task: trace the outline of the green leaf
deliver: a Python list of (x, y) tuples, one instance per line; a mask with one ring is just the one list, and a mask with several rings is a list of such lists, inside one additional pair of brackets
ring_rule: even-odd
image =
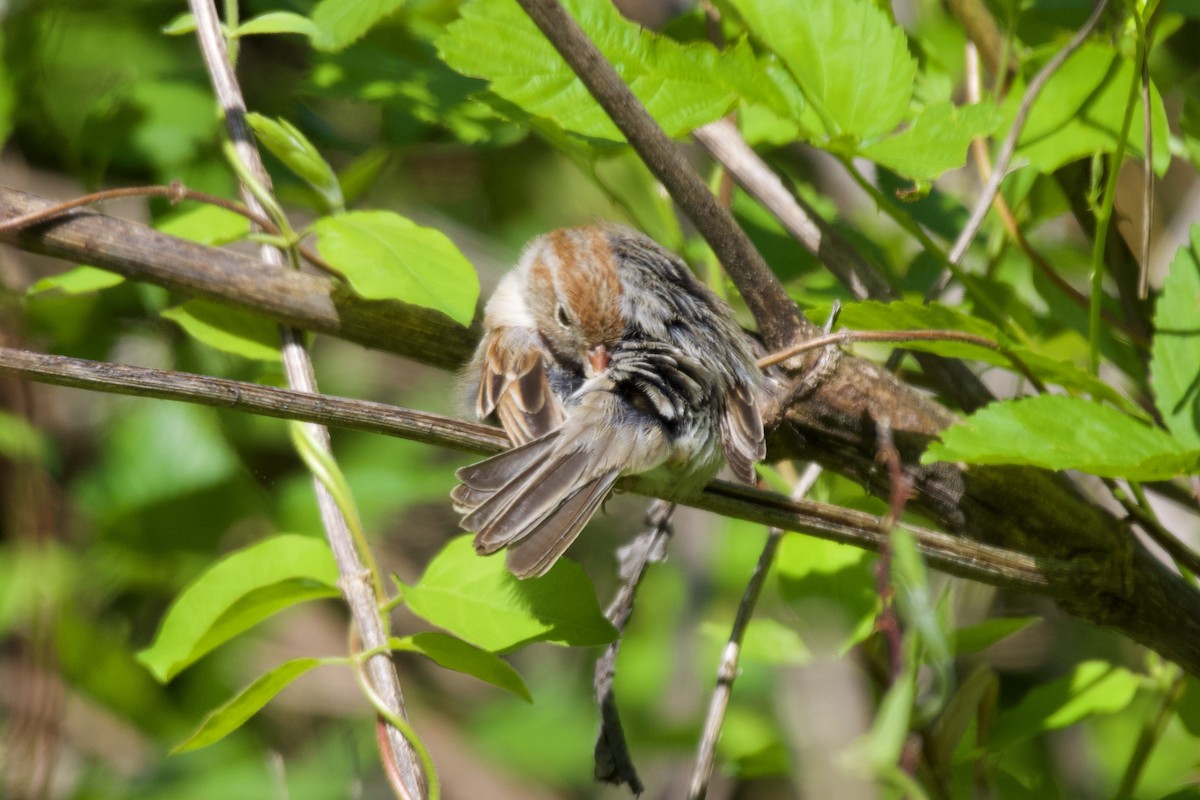
[(1049, 395), (992, 403), (942, 433), (942, 443), (932, 442), (921, 462), (956, 461), (978, 464), (1022, 464), (1056, 470), (1075, 469), (1105, 477), (1123, 477), (1135, 480), (1160, 480), (1200, 471), (1200, 450), (1186, 450), (1166, 432), (1144, 424), (1111, 407), (1082, 399)]
[(403, 0), (321, 0), (313, 9), (311, 17), (318, 31), (313, 38), (313, 44), (319, 51), (338, 51), (357, 41), (376, 24), (402, 7)]
[(175, 17), (166, 25), (162, 29), (162, 33), (169, 35), (179, 35), (190, 34), (196, 30), (196, 23), (194, 15), (190, 12), (184, 12)]
[(880, 702), (876, 717), (865, 743), (865, 752), (868, 762), (877, 770), (897, 763), (907, 737), (912, 719), (914, 702), (916, 697), (916, 669), (910, 664), (906, 664), (906, 668), (886, 692)]
[(322, 539), (284, 533), (228, 555), (214, 564), (185, 587), (172, 604), (162, 622), (153, 644), (136, 656), (161, 682), (166, 682), (214, 648), (280, 610), (309, 599), (336, 596), (337, 569), (328, 546)]
[(40, 279), (27, 291), (28, 297), (53, 291), (67, 295), (87, 294), (118, 285), (125, 280), (123, 276), (91, 266), (81, 265), (64, 273)]
[(811, 537), (789, 534), (781, 542), (776, 561), (779, 585), (782, 595), (797, 615), (796, 627), (808, 648), (828, 647), (830, 634), (841, 637), (832, 647), (840, 653), (868, 636), (873, 628), (879, 602), (873, 570), (874, 557), (864, 550)]
[(1157, 303), (1154, 321), (1155, 334), (1151, 349), (1151, 381), (1157, 406), (1168, 428), (1182, 445), (1200, 449), (1200, 225), (1192, 225), (1190, 245), (1179, 248)]
[(528, 642), (545, 641), (571, 646), (586, 646), (606, 644), (616, 639), (616, 631), (601, 612), (592, 584), (580, 566), (569, 559), (561, 559), (545, 576), (520, 581), (507, 571), (503, 557), (481, 557), (474, 552), (470, 536), (462, 536), (450, 541), (429, 565), (419, 582), (412, 586), (401, 586), (403, 602), (418, 616), (477, 646), (493, 652), (510, 650)]
[(238, 457), (223, 436), (215, 411), (187, 404), (143, 401), (126, 407), (126, 411), (109, 423), (104, 445), (103, 469), (90, 473), (78, 485), (78, 498), (89, 512), (114, 520), (128, 513), (214, 487), (234, 476), (241, 467)]
[(934, 180), (947, 171), (965, 165), (967, 147), (973, 139), (990, 134), (996, 130), (1003, 118), (990, 102), (959, 107), (947, 102), (927, 107), (904, 131), (861, 149), (861, 154), (901, 174), (915, 179)]
[[(457, 72), (490, 80), (492, 91), (531, 114), (552, 119), (563, 128), (585, 136), (618, 141), (624, 138), (565, 62), (513, 0), (473, 0), (462, 7), (460, 19), (450, 25), (436, 42), (441, 58)], [(611, 3), (588, 0), (566, 0), (567, 9), (667, 133), (673, 136), (685, 133), (725, 115), (737, 97), (719, 75), (721, 55), (712, 44), (700, 43), (684, 45), (650, 32), (625, 19)]]
[(1000, 713), (995, 722), (989, 748), (995, 751), (1046, 731), (1065, 728), (1091, 716), (1114, 713), (1126, 707), (1132, 700), (1140, 682), (1139, 677), (1128, 670), (1102, 661), (1081, 662), (1068, 676), (1032, 688), (1015, 706)]
[(0, 456), (14, 462), (31, 461), (46, 464), (52, 451), (49, 438), (30, 423), (28, 419), (0, 409)]
[(450, 240), (437, 230), (420, 226), (401, 216), (387, 211), (348, 212), (318, 220), (314, 226), (321, 255), (345, 276), (356, 293), (368, 299), (394, 299), (438, 310), (465, 326), (471, 323), (479, 293), (478, 279), (472, 266)]
[(753, 35), (780, 57), (802, 87), (805, 97), (817, 110), (823, 124), (816, 130), (831, 138), (848, 135), (863, 142), (891, 132), (906, 115), (918, 66), (908, 50), (906, 37), (883, 10), (869, 0), (845, 0), (836, 3), (825, 0), (732, 0)]
[(429, 658), (442, 667), (469, 675), (514, 694), (532, 703), (532, 698), (526, 685), (520, 674), (498, 655), (470, 644), (450, 635), (436, 632), (424, 632), (402, 638), (391, 637), (389, 644), (390, 649), (419, 653)]
[(237, 28), (235, 35), (240, 36), (268, 34), (297, 34), (305, 36), (311, 39), (318, 36), (318, 28), (313, 20), (293, 12), (281, 11), (274, 11), (261, 14), (246, 21)]
[(330, 166), (301, 131), (284, 119), (275, 120), (256, 113), (246, 113), (246, 120), (261, 143), (290, 169), (312, 187), (324, 201), (329, 211), (340, 211), (344, 206), (344, 198), (336, 175)]
[(1030, 616), (1026, 617), (1006, 617), (990, 619), (976, 624), (958, 629), (954, 637), (954, 651), (956, 655), (962, 655), (976, 653), (986, 649), (996, 643), (1023, 630), (1030, 625), (1039, 621), (1039, 617)]
[(1200, 97), (1193, 93), (1185, 93), (1183, 106), (1179, 119), (1179, 124), (1183, 154), (1190, 163), (1194, 169), (1200, 170)]
[(250, 227), (249, 220), (241, 215), (218, 206), (206, 204), (200, 204), (165, 217), (157, 222), (155, 226), (159, 231), (191, 241), (212, 246), (218, 246), (241, 240), (249, 233)]
[(336, 662), (314, 658), (297, 658), (284, 663), (260, 677), (230, 700), (209, 714), (196, 731), (172, 750), (172, 755), (199, 749), (215, 743), (236, 730), (288, 685), (317, 666)]
[[(1082, 45), (1048, 80), (1031, 109), (1018, 142), (1016, 161), (1026, 160), (1041, 172), (1048, 173), (1067, 163), (1097, 152), (1114, 152), (1121, 128), (1134, 68), (1132, 62), (1109, 46), (1094, 41)], [(1155, 171), (1161, 176), (1169, 163), (1168, 126), (1165, 110), (1157, 88), (1151, 83), (1151, 109)], [(1144, 131), (1142, 105), (1139, 91), (1129, 133), (1127, 152), (1142, 158), (1144, 146)], [(1025, 94), (1023, 86), (1014, 86), (1001, 108), (1009, 126)], [(1031, 60), (1026, 69), (1035, 70), (1061, 48), (1057, 43)]]
[(161, 311), (159, 315), (176, 323), (198, 341), (222, 351), (252, 359), (277, 363), (280, 359), (279, 328), (272, 322), (239, 310), (206, 300), (189, 300), (181, 305)]

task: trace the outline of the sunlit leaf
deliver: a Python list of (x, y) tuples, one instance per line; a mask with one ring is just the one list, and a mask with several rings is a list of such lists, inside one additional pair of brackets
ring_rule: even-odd
[(167, 216), (157, 222), (155, 227), (162, 232), (202, 244), (217, 246), (240, 240), (246, 236), (250, 229), (249, 220), (239, 214), (217, 206), (206, 204), (198, 204)]
[(479, 293), (478, 279), (473, 267), (446, 236), (433, 228), (423, 227), (395, 213), (384, 211), (365, 211), (348, 213), (320, 219), (314, 226), (321, 255), (345, 276), (357, 294), (370, 299), (393, 299), (438, 310), (463, 325), (470, 325)]
[[(1031, 109), (1018, 142), (1017, 161), (1026, 160), (1040, 171), (1048, 173), (1067, 163), (1094, 153), (1114, 151), (1121, 128), (1134, 70), (1132, 61), (1116, 52), (1111, 46), (1092, 41), (1079, 48), (1048, 80)], [(1151, 110), (1155, 170), (1161, 175), (1169, 162), (1167, 118), (1159, 92), (1151, 82)], [(1141, 96), (1139, 91), (1132, 119), (1126, 153), (1140, 157), (1144, 148), (1144, 132)], [(1023, 87), (1014, 87), (1002, 107), (1007, 123), (1012, 120), (1024, 96)], [(1029, 68), (1033, 70), (1059, 50), (1062, 45), (1055, 43), (1031, 61)]]
[(403, 5), (404, 0), (320, 0), (312, 10), (312, 20), (317, 30), (312, 42), (318, 50), (333, 51), (341, 50), (359, 39), (376, 24), (396, 11)]
[(310, 19), (293, 12), (283, 11), (274, 11), (261, 14), (246, 21), (239, 25), (236, 32), (236, 36), (242, 36), (264, 34), (297, 34), (312, 38), (318, 35), (317, 25)]
[(63, 273), (38, 280), (28, 291), (29, 296), (50, 292), (57, 292), (68, 295), (87, 294), (118, 285), (125, 280), (123, 276), (91, 266), (82, 265)]
[(471, 643), (492, 652), (505, 651), (529, 642), (544, 641), (573, 646), (605, 645), (616, 637), (616, 632), (600, 611), (593, 585), (579, 565), (563, 558), (543, 577), (520, 580), (507, 571), (503, 556), (481, 557), (475, 553), (468, 535), (450, 541), (428, 566), (422, 578), (413, 586), (401, 586), (402, 599), (413, 613)]
[(1182, 445), (1200, 449), (1200, 225), (1192, 225), (1190, 244), (1179, 249), (1172, 264), (1156, 306), (1150, 368), (1156, 404), (1168, 428)]
[(470, 675), (532, 702), (532, 698), (522, 677), (515, 669), (495, 653), (479, 648), (453, 636), (436, 632), (425, 632), (402, 638), (393, 637), (389, 643), (390, 649), (420, 653), (444, 668)]
[(820, 647), (828, 649), (831, 635), (840, 636), (833, 649), (840, 652), (865, 638), (872, 630), (879, 603), (873, 568), (874, 556), (861, 549), (806, 536), (788, 535), (781, 542), (776, 561), (778, 580), (782, 595), (796, 614), (795, 625), (809, 649)]
[(1051, 395), (1033, 397), (993, 403), (942, 432), (942, 441), (931, 443), (921, 462), (956, 461), (978, 464), (1022, 464), (1056, 470), (1075, 469), (1106, 477), (1123, 477), (1135, 480), (1159, 480), (1200, 471), (1200, 449), (1187, 450), (1166, 432), (1143, 423), (1111, 407), (1082, 399)]
[(336, 175), (330, 166), (303, 133), (285, 119), (274, 119), (251, 112), (246, 115), (246, 120), (261, 143), (290, 169), (312, 187), (324, 201), (328, 210), (337, 211), (344, 207), (344, 198)]
[(1001, 122), (1001, 117), (995, 107), (987, 103), (959, 107), (947, 102), (928, 107), (904, 131), (861, 149), (862, 155), (888, 167), (898, 173), (916, 179), (932, 180), (949, 170), (961, 167), (965, 164), (967, 147), (973, 139), (994, 132)]
[(955, 632), (953, 644), (956, 656), (980, 652), (998, 642), (1023, 630), (1032, 624), (1041, 621), (1039, 617), (1029, 616), (1027, 617), (1003, 617), (986, 620), (977, 624), (961, 628)]
[(818, 110), (826, 137), (848, 136), (864, 142), (890, 132), (897, 126), (908, 109), (918, 65), (909, 52), (905, 35), (875, 3), (865, 0), (830, 2), (823, 0), (734, 0), (734, 4), (753, 34), (782, 59), (801, 86), (808, 101)]
[[(567, 130), (595, 138), (622, 140), (620, 133), (572, 71), (514, 0), (473, 0), (462, 7), (460, 19), (450, 25), (437, 42), (440, 55), (454, 70), (491, 81), (492, 91), (535, 116), (548, 117)], [(723, 116), (737, 98), (733, 90), (721, 80), (718, 67), (719, 53), (710, 43), (681, 44), (648, 31), (624, 18), (611, 3), (588, 0), (568, 0), (564, 5), (667, 133), (676, 136)]]
[(195, 339), (219, 350), (247, 358), (278, 363), (280, 356), (279, 327), (270, 321), (230, 307), (210, 301), (197, 299), (188, 301), (179, 306), (163, 310), (159, 315), (176, 323)]
[(228, 555), (214, 564), (190, 583), (174, 601), (163, 620), (153, 645), (137, 654), (139, 659), (161, 682), (166, 682), (214, 648), (280, 610), (302, 601), (316, 598), (336, 596), (337, 569), (327, 543), (317, 538), (286, 534), (274, 537)]
[(203, 748), (219, 741), (240, 727), (290, 683), (314, 668), (330, 662), (315, 658), (297, 658), (284, 663), (260, 677), (234, 697), (208, 715), (198, 728), (188, 738), (172, 749), (171, 753), (181, 753)]
[(1140, 685), (1140, 677), (1124, 668), (1102, 661), (1087, 661), (1075, 667), (1068, 676), (1034, 687), (1012, 708), (1003, 711), (997, 716), (989, 747), (999, 749), (1046, 731), (1061, 729), (1094, 715), (1113, 713), (1127, 707)]

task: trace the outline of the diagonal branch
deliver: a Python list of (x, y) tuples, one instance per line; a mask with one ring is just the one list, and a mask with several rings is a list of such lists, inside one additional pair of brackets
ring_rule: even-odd
[(800, 315), (796, 306), (729, 211), (722, 207), (676, 145), (660, 128), (598, 49), (556, 0), (518, 0), (521, 6), (581, 80), (649, 168), (696, 226), (738, 287), (769, 348), (778, 349), (815, 332), (815, 327)]
[[(360, 550), (346, 518), (329, 488), (314, 472), (312, 480), (323, 527), (338, 569), (339, 586), (365, 651), (372, 652), (365, 665), (384, 720), (388, 723), (379, 738), (382, 761), (398, 773), (397, 794), (413, 798), (424, 797), (424, 782), (435, 788), (434, 776), (423, 776), (416, 752), (403, 731), (406, 711), (398, 676), (387, 647), (388, 637), (387, 623), (380, 610), (380, 577), (372, 566), (371, 554)], [(246, 120), (246, 108), (213, 0), (189, 0), (201, 52), (233, 145), (235, 165), (239, 160), (246, 173), (239, 173), (241, 194), (249, 212), (262, 216), (272, 203), (270, 178), (264, 166)], [(299, 392), (317, 393), (317, 381), (301, 328), (281, 324), (280, 331), (282, 361), (288, 385)], [(327, 427), (309, 422), (304, 433), (316, 448), (332, 459), (332, 447)], [(265, 244), (260, 247), (261, 259), (277, 269), (285, 266), (285, 253), (278, 248)], [(288, 227), (280, 212), (273, 217), (281, 229)], [(288, 254), (298, 268), (298, 258), (293, 247)]]

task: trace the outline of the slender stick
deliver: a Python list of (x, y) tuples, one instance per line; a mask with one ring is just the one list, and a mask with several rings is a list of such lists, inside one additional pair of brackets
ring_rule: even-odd
[[(340, 575), (339, 583), (365, 650), (374, 651), (385, 646), (388, 638), (387, 624), (379, 609), (382, 598), (375, 596), (372, 579), (347, 524), (334, 498), (322, 482), (314, 475), (313, 483), (322, 520)], [(270, 181), (245, 119), (246, 107), (229, 57), (214, 3), (210, 0), (188, 0), (196, 21), (198, 42), (238, 159), (261, 188), (269, 193)], [(304, 344), (303, 334), (297, 329), (281, 325), (280, 330), (284, 368), (291, 389), (314, 394), (318, 392), (314, 370)], [(393, 662), (385, 651), (380, 650), (368, 659), (366, 668), (382, 708), (386, 709), (385, 720), (406, 719), (403, 697)], [(422, 775), (416, 753), (401, 731), (392, 723), (387, 730), (390, 757), (398, 765), (404, 793), (415, 798), (424, 795)], [(328, 428), (310, 423), (308, 433), (315, 445), (333, 458)], [(244, 201), (251, 212), (264, 216), (264, 205), (244, 180), (241, 186)], [(285, 265), (284, 255), (278, 248), (263, 245), (260, 252), (263, 261), (278, 268)]]
[[(698, 800), (706, 796), (715, 760), (715, 751), (736, 677), (742, 642), (784, 532), (781, 528), (774, 527), (769, 530), (766, 542), (741, 598), (730, 633), (719, 664), (716, 684), (710, 700), (688, 791), (688, 800)], [(798, 500), (806, 496), (822, 472), (820, 465), (810, 464), (794, 487), (791, 497)]]
[(815, 332), (815, 327), (801, 316), (795, 303), (788, 295), (729, 211), (722, 207), (676, 145), (660, 128), (594, 44), (556, 0), (517, 0), (521, 6), (581, 80), (649, 168), (696, 226), (739, 288), (769, 347), (779, 348)]
[[(991, 176), (975, 204), (967, 223), (954, 243), (948, 255), (949, 261), (955, 265), (959, 264), (976, 236), (1008, 171), (1017, 143), (1034, 103), (1047, 82), (1062, 65), (1083, 43), (1099, 21), (1109, 0), (1098, 0), (1090, 17), (1065, 47), (1057, 53), (1030, 81), (1010, 129), (1000, 148)], [(950, 274), (948, 270), (943, 272), (930, 291), (929, 297), (938, 296), (949, 280)]]
[(646, 529), (619, 552), (621, 584), (604, 614), (620, 634), (597, 661), (594, 672), (594, 696), (601, 715), (600, 727), (594, 750), (594, 779), (613, 784), (625, 784), (637, 796), (645, 789), (633, 763), (621, 724), (613, 688), (617, 660), (625, 628), (633, 612), (637, 591), (649, 565), (665, 557), (665, 548), (673, 533), (671, 523), (676, 504), (656, 499), (648, 508), (645, 519)]
[[(133, 197), (165, 197), (175, 204), (184, 200), (190, 200), (218, 207), (244, 217), (268, 233), (280, 234), (278, 227), (266, 216), (255, 213), (238, 203), (208, 193), (187, 189), (179, 180), (167, 185), (155, 185), (136, 187), (126, 187), (104, 190), (84, 195), (0, 221), (0, 235), (14, 233), (61, 216), (72, 210), (113, 199)], [(310, 248), (302, 244), (297, 244), (298, 251), (309, 263), (330, 275), (340, 277), (341, 273), (330, 265)]]

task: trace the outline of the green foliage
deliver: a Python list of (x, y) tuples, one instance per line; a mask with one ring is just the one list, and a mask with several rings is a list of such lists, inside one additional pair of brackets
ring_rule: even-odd
[(564, 558), (543, 577), (520, 581), (505, 569), (502, 557), (480, 558), (475, 554), (468, 535), (452, 540), (429, 564), (419, 582), (410, 586), (399, 584), (402, 599), (408, 609), (422, 618), (487, 651), (503, 652), (531, 642), (542, 641), (573, 646), (605, 645), (615, 638), (616, 632), (600, 611), (591, 583), (578, 564)]
[(262, 675), (231, 699), (208, 715), (198, 728), (186, 739), (179, 743), (172, 752), (181, 753), (206, 747), (219, 741), (239, 728), (259, 710), (292, 682), (309, 671), (331, 661), (315, 658), (298, 658), (286, 662)]
[[(751, 85), (756, 100), (768, 95), (781, 102), (771, 84), (753, 83), (746, 67), (755, 63), (747, 48), (735, 47), (723, 54), (707, 43), (681, 44), (650, 33), (623, 18), (611, 4), (573, 0), (565, 5), (609, 60), (616, 64), (629, 86), (668, 134), (679, 135), (721, 117), (735, 101), (738, 90)], [(452, 67), (462, 73), (488, 79), (496, 94), (537, 116), (547, 117), (565, 129), (588, 137), (621, 141), (621, 135), (566, 64), (513, 0), (472, 0), (463, 7), (461, 19), (447, 27), (447, 33), (438, 40), (439, 55)]]
[(152, 645), (138, 654), (139, 660), (161, 681), (166, 682), (213, 649), (279, 611), (296, 603), (315, 598), (336, 596), (337, 570), (325, 541), (296, 535), (279, 535), (225, 557), (196, 578), (179, 595), (164, 618)]
[(122, 276), (108, 271), (86, 265), (82, 265), (64, 273), (40, 279), (26, 292), (30, 296), (46, 292), (58, 292), (69, 295), (87, 294), (118, 285), (125, 280)]
[(177, 324), (187, 333), (198, 341), (222, 351), (251, 359), (279, 363), (279, 327), (264, 319), (210, 301), (200, 300), (189, 300), (181, 305), (162, 311), (161, 316)]
[(369, 299), (394, 299), (439, 310), (462, 325), (470, 325), (479, 293), (478, 279), (472, 266), (446, 236), (437, 230), (420, 226), (399, 215), (384, 211), (363, 211), (319, 219), (314, 226), (321, 255), (343, 274), (357, 293)]
[[(818, 323), (836, 298), (841, 328), (880, 331), (942, 330), (983, 336), (998, 348), (948, 340), (847, 345), (881, 362), (898, 348), (963, 360), (1005, 398), (1045, 384), (1052, 395), (995, 402), (945, 432), (926, 458), (973, 464), (1024, 464), (1190, 487), (1180, 476), (1200, 472), (1200, 228), (1194, 227), (1164, 276), (1151, 258), (1151, 302), (1141, 304), (1114, 252), (1092, 294), (1089, 223), (1114, 200), (1104, 181), (1126, 115), (1132, 118), (1113, 222), (1136, 255), (1144, 138), (1134, 18), (1156, 4), (1115, 6), (1034, 103), (1001, 193), (1012, 223), (991, 213), (942, 301), (923, 303), (992, 166), (965, 161), (974, 139), (994, 154), (1034, 76), (1081, 24), (1089, 3), (989, 4), (1005, 42), (1003, 73), (981, 68), (979, 102), (966, 106), (965, 28), (938, 3), (916, 4), (898, 24), (887, 2), (717, 0), (718, 21), (695, 9), (654, 30), (627, 20), (606, 1), (564, 3), (671, 137), (731, 114), (746, 139), (817, 214), (886, 276), (902, 301), (856, 301), (765, 207), (692, 151), (788, 290)], [(301, 601), (337, 596), (332, 557), (319, 531), (311, 476), (290, 446), (287, 425), (234, 412), (23, 386), (0, 411), (0, 669), (23, 702), (27, 674), (50, 674), (66, 686), (69, 713), (53, 717), (64, 756), (51, 793), (69, 798), (336, 797), (383, 792), (371, 713), (343, 696), (357, 690), (341, 606)], [(283, 205), (360, 298), (421, 304), (468, 326), (476, 317), (479, 292), (536, 232), (609, 218), (632, 223), (688, 258), (749, 326), (753, 322), (713, 257), (573, 73), (512, 0), (322, 0), (247, 5), (230, 28), (253, 124)], [(1186, 797), (1200, 731), (1200, 690), (1190, 677), (1174, 695), (1178, 672), (1106, 631), (1043, 612), (1041, 601), (927, 572), (902, 526), (894, 534), (889, 576), (872, 553), (786, 534), (743, 639), (737, 676), (718, 744), (718, 766), (739, 798), (812, 789), (784, 784), (812, 773), (801, 728), (851, 731), (819, 757), (822, 768), (872, 782), (879, 796), (1024, 798), (1116, 796), (1140, 736), (1154, 739), (1132, 797)], [(545, 579), (520, 582), (458, 537), (447, 494), (465, 457), (373, 435), (334, 432), (336, 463), (304, 453), (361, 527), (361, 550), (414, 581), (381, 598), (415, 728), (439, 724), (463, 755), (447, 784), (543, 787), (562, 796), (588, 796), (595, 722), (591, 657), (616, 634), (599, 609), (614, 588), (610, 552), (638, 526), (639, 501), (615, 497), (571, 552)], [(173, 181), (234, 198), (237, 181), (221, 154), (222, 127), (186, 13), (150, 0), (47, 1), (6, 6), (0, 51), (0, 141), (23, 189), (62, 198), (84, 187)], [(668, 562), (651, 565), (620, 648), (614, 694), (650, 794), (663, 792), (654, 763), (690, 761), (731, 623), (762, 546), (762, 527), (728, 520), (711, 527), (681, 512)], [(21, 255), (2, 271), (5, 333), (43, 351), (278, 383), (276, 324), (88, 267), (58, 270)], [(1168, 0), (1155, 15), (1147, 74), (1154, 170), (1157, 176), (1152, 253), (1184, 227), (1200, 161), (1200, 58), (1191, 6)], [(451, 377), (317, 336), (312, 347), (322, 391), (455, 413)], [(143, 211), (112, 203), (100, 212), (148, 216), (161, 232), (216, 246), (247, 239), (248, 221), (219, 207), (154, 200)], [(846, 478), (825, 473), (809, 497), (879, 515), (886, 505)], [(0, 734), (37, 729), (36, 702), (11, 703)], [(319, 671), (261, 715), (254, 715), (297, 678), (331, 662), (351, 668)], [(874, 195), (845, 191), (844, 169), (853, 162)], [(772, 489), (791, 491), (789, 467), (762, 468)], [(881, 592), (890, 591), (900, 636), (887, 634)], [(903, 359), (900, 374), (925, 388), (917, 360)], [(1089, 302), (1117, 321), (1091, 331)], [(881, 464), (854, 467), (878, 489)], [(18, 768), (22, 737), (6, 737)]]
[(1140, 677), (1126, 669), (1101, 661), (1086, 661), (1073, 668), (1069, 675), (1033, 688), (1013, 707), (999, 714), (992, 731), (991, 745), (999, 750), (1042, 732), (1064, 728), (1093, 715), (1114, 713), (1126, 707), (1132, 700), (1140, 684)]
[[(1112, 152), (1116, 148), (1134, 67), (1131, 60), (1107, 46), (1088, 42), (1071, 56), (1046, 84), (1032, 107), (1018, 143), (1018, 156), (1027, 160), (1040, 171), (1048, 173), (1073, 160), (1098, 152)], [(1169, 163), (1167, 119), (1157, 88), (1151, 82), (1150, 89), (1155, 170), (1161, 174)], [(1127, 145), (1128, 151), (1141, 157), (1144, 149), (1143, 113), (1140, 97), (1136, 103)], [(1023, 93), (1017, 91), (1010, 93), (1001, 110), (1010, 124)], [(1039, 65), (1060, 48), (1055, 45), (1032, 59), (1031, 66)]]
[(1180, 248), (1172, 264), (1157, 305), (1154, 321), (1156, 332), (1153, 344), (1150, 369), (1156, 404), (1169, 430), (1180, 445), (1200, 449), (1200, 226), (1192, 226), (1190, 245)]
[(311, 186), (323, 200), (327, 212), (343, 211), (345, 202), (338, 179), (333, 170), (303, 133), (286, 120), (275, 120), (260, 114), (248, 113), (245, 119), (263, 146), (283, 162), (288, 168)]
[(1165, 480), (1180, 474), (1194, 474), (1200, 470), (1200, 449), (1188, 448), (1160, 429), (1145, 424), (1109, 407), (1085, 400), (1051, 395), (993, 403), (942, 433), (942, 441), (932, 443), (923, 458), (924, 463), (939, 461), (959, 461), (981, 464), (1024, 464), (1058, 470), (1076, 469), (1105, 477), (1121, 477), (1137, 480)]
[(514, 694), (532, 703), (533, 699), (521, 675), (496, 654), (474, 646), (455, 637), (436, 632), (424, 632), (401, 638), (392, 637), (389, 644), (393, 650), (420, 653), (444, 668), (470, 675)]

